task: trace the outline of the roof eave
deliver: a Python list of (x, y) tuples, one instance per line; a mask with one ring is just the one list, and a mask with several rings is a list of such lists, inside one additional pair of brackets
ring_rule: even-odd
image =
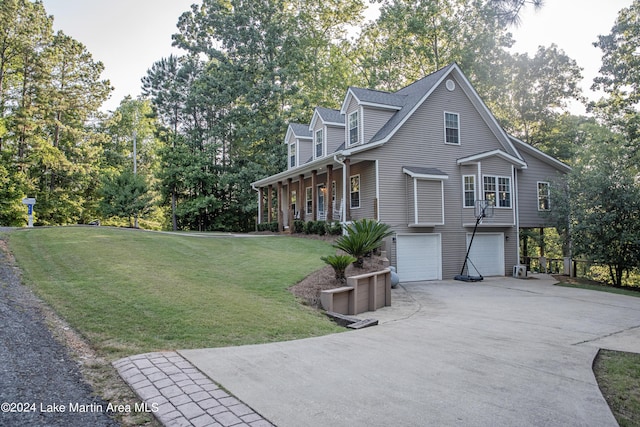
[(465, 157), (457, 160), (457, 165), (465, 165), (476, 164), (480, 161), (487, 158), (495, 156), (499, 157), (520, 168), (521, 169), (526, 169), (528, 165), (524, 161), (513, 156), (501, 150), (498, 149), (487, 152)]

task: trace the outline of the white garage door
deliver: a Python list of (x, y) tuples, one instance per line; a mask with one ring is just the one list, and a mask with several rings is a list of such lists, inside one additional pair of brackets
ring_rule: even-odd
[[(469, 257), (471, 261), (468, 265), (469, 275), (496, 276), (505, 276), (504, 245), (504, 233), (477, 233), (474, 238)], [(467, 244), (468, 246), (472, 235), (470, 232), (467, 236)]]
[(441, 238), (440, 234), (406, 234), (402, 235), (397, 235), (396, 241), (397, 255), (397, 271), (401, 282), (410, 281), (435, 280), (442, 280)]

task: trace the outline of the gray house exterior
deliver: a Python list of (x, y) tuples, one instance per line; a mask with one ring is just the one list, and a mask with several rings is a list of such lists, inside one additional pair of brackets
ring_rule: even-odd
[(316, 107), (310, 124), (290, 124), (284, 142), (288, 148), (288, 170), (252, 183), (259, 196), (259, 221), (278, 221), (282, 230), (287, 230), (295, 218), (346, 222), (363, 218), (373, 218), (390, 225), (395, 234), (386, 240), (384, 249), (403, 281), (451, 279), (460, 272), (475, 224), (478, 201), (488, 200), (493, 206), (493, 216), (482, 220), (471, 248), (469, 274), (486, 276), (511, 274), (513, 266), (519, 264), (519, 232), (521, 228), (544, 227), (551, 226), (543, 212), (551, 208), (549, 184), (569, 171), (569, 166), (506, 134), (456, 64), (452, 64), (394, 93), (350, 87), (339, 111)]

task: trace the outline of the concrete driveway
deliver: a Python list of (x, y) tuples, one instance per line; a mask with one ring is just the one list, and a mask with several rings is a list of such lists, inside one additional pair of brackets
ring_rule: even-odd
[(554, 281), (542, 276), (538, 279), (489, 278), (479, 283), (448, 281), (404, 284), (393, 292), (391, 307), (361, 316), (381, 319), (381, 325), (361, 330), (296, 341), (241, 347), (180, 351), (183, 356), (250, 407), (280, 427), (323, 426), (617, 426), (616, 422), (598, 388), (591, 367), (599, 347), (640, 353), (640, 298), (553, 286)]

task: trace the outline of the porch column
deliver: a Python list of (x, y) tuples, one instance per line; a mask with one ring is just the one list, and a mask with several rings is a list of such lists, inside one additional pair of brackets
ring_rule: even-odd
[(293, 224), (295, 212), (291, 209), (292, 201), (292, 178), (288, 178), (287, 183), (287, 193), (285, 209), (288, 214), (287, 216), (288, 220), (288, 224), (290, 232), (294, 231), (293, 230)]
[(299, 212), (299, 216), (300, 220), (305, 221), (306, 205), (306, 197), (304, 181), (304, 174), (299, 174), (299, 194), (297, 197), (299, 201), (297, 207)]
[(315, 221), (317, 220), (317, 201), (316, 203), (317, 197), (317, 183), (316, 185), (317, 177), (317, 170), (312, 170), (311, 182), (312, 194), (312, 220)]
[(262, 223), (264, 208), (264, 198), (263, 187), (259, 187), (258, 190), (258, 214), (257, 223), (260, 224)]
[(279, 232), (283, 231), (284, 227), (283, 218), (282, 199), (283, 193), (282, 189), (283, 189), (282, 181), (278, 181), (277, 196), (277, 212), (278, 228), (278, 232)]
[(268, 188), (267, 203), (267, 222), (270, 223), (272, 222), (272, 204), (273, 190), (273, 186), (270, 184)]
[(345, 186), (344, 184), (345, 193), (343, 196), (345, 203), (345, 221), (351, 220), (350, 206), (351, 204), (350, 193), (351, 195), (350, 188), (351, 183), (350, 178), (350, 160), (351, 159), (347, 158), (343, 161), (344, 165), (346, 178)]
[(333, 165), (327, 165), (327, 184), (326, 184), (328, 191), (327, 190), (328, 196), (328, 200), (325, 202), (327, 207), (327, 211), (326, 218), (327, 222), (333, 221), (333, 212), (334, 208), (333, 205), (333, 188), (332, 184), (333, 178)]

